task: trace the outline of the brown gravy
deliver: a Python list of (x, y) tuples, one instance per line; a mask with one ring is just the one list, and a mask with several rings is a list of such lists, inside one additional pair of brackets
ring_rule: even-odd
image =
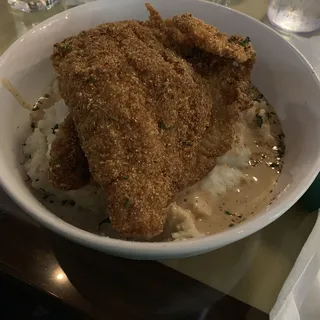
[[(187, 213), (192, 215), (195, 227), (201, 236), (214, 234), (233, 227), (242, 222), (250, 218), (263, 209), (265, 209), (273, 199), (275, 195), (273, 191), (279, 177), (282, 165), (284, 150), (283, 135), (279, 121), (272, 107), (262, 97), (255, 102), (255, 107), (245, 112), (239, 120), (234, 147), (237, 148), (248, 148), (251, 152), (245, 167), (239, 168), (245, 176), (234, 188), (230, 188), (225, 192), (215, 194), (211, 191), (201, 186), (201, 182), (178, 195), (174, 202)], [(200, 236), (191, 232), (187, 237), (184, 232), (182, 238), (178, 234), (184, 227), (177, 226), (175, 240), (190, 238)], [(218, 164), (223, 165), (231, 159), (226, 160), (224, 155)]]

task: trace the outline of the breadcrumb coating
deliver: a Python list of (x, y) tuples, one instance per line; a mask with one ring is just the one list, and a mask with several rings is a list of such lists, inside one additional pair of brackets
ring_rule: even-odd
[(147, 4), (150, 15), (149, 21), (126, 21), (104, 24), (83, 32), (55, 45), (52, 59), (57, 75), (61, 94), (70, 110), (75, 130), (87, 160), (93, 179), (106, 191), (107, 209), (113, 227), (124, 236), (150, 239), (162, 232), (166, 218), (165, 209), (176, 193), (202, 179), (214, 166), (216, 158), (229, 150), (233, 141), (234, 125), (240, 110), (251, 106), (247, 93), (251, 69), (256, 55), (250, 43), (243, 43), (245, 39), (237, 36), (229, 38), (215, 28), (188, 14), (163, 21), (155, 9)]

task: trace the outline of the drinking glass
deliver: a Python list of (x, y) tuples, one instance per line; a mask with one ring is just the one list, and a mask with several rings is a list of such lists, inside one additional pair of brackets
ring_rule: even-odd
[(271, 23), (275, 26), (288, 31), (297, 32), (310, 32), (316, 30), (320, 28), (320, 0), (270, 0), (268, 11), (268, 17)]
[(59, 0), (7, 0), (10, 6), (14, 9), (15, 9), (26, 12), (32, 12), (37, 11), (48, 10), (52, 8), (53, 6), (59, 2)]
[(232, 5), (237, 4), (243, 0), (207, 0), (218, 4), (229, 6)]

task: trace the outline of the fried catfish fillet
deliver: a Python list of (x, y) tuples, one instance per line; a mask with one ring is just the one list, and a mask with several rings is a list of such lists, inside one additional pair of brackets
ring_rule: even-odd
[(202, 179), (214, 166), (216, 157), (226, 152), (231, 146), (233, 139), (233, 126), (240, 110), (250, 105), (246, 92), (255, 56), (253, 49), (243, 38), (237, 36), (229, 38), (216, 29), (187, 14), (163, 21), (156, 10), (147, 4), (150, 15), (149, 21), (126, 21), (104, 24), (67, 39), (55, 45), (52, 59), (57, 75), (61, 94), (69, 108), (80, 143), (87, 159), (93, 179), (106, 191), (107, 209), (111, 219), (112, 226), (124, 236), (144, 238), (152, 238), (162, 232), (166, 218), (165, 210), (175, 193)]
[(50, 153), (49, 170), (48, 174), (49, 176), (49, 180), (54, 187), (66, 191), (79, 188), (85, 185), (89, 182), (90, 176), (87, 160), (80, 146), (78, 136), (74, 126), (73, 120), (70, 114), (69, 114), (61, 125), (52, 143)]

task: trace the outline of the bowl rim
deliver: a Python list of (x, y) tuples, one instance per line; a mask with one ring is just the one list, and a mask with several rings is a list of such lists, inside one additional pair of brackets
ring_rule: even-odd
[[(97, 250), (131, 258), (141, 258), (148, 259), (163, 258), (184, 257), (206, 252), (237, 241), (252, 234), (265, 227), (283, 214), (301, 197), (311, 184), (319, 172), (320, 164), (320, 156), (313, 167), (311, 167), (308, 173), (300, 183), (299, 189), (295, 192), (289, 195), (285, 203), (281, 203), (277, 206), (251, 220), (242, 223), (235, 227), (216, 234), (199, 238), (184, 241), (158, 242), (141, 242), (116, 239), (94, 234), (74, 226), (57, 217), (47, 209), (38, 210), (29, 204), (27, 200), (23, 200), (15, 191), (6, 178), (6, 172), (0, 174), (0, 184), (12, 199), (33, 218), (49, 229), (73, 241)], [(23, 38), (30, 36), (32, 32), (60, 20), (64, 18), (66, 12), (79, 12), (84, 11), (88, 8), (100, 7), (104, 1), (91, 2), (62, 12), (49, 18), (30, 30), (11, 45), (0, 58), (0, 67), (4, 64), (7, 57), (14, 51)], [(219, 10), (226, 11), (231, 10), (234, 14), (243, 16), (255, 24), (259, 24), (268, 31), (281, 38), (284, 44), (288, 46), (294, 53), (300, 57), (301, 61), (310, 71), (312, 76), (317, 83), (320, 91), (320, 80), (314, 69), (302, 54), (295, 47), (280, 36), (275, 30), (261, 22), (251, 17), (227, 7), (222, 6), (202, 0), (195, 0), (203, 4), (210, 5), (213, 11), (218, 5)], [(0, 159), (2, 158), (0, 149)]]

